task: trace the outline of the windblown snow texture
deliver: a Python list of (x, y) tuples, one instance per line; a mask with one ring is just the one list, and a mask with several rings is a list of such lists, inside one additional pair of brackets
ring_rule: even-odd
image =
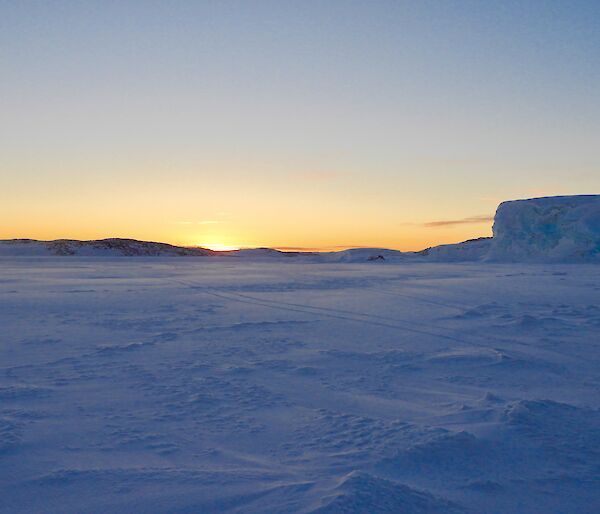
[(0, 513), (246, 513), (597, 514), (600, 508), (600, 265), (577, 265), (403, 262), (397, 265), (230, 259), (72, 257), (0, 257)]

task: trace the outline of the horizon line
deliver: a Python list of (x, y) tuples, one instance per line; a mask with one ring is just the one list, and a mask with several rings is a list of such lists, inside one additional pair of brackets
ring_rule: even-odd
[(180, 245), (159, 241), (138, 239), (127, 237), (110, 237), (95, 239), (76, 239), (68, 238), (46, 239), (22, 238), (24, 237), (0, 239), (0, 243), (15, 243), (19, 242), (26, 243), (52, 243), (61, 242), (90, 243), (108, 241), (127, 241), (140, 243), (164, 245), (170, 246), (176, 248), (204, 250), (219, 253), (238, 252), (242, 250), (273, 250), (285, 253), (318, 253), (341, 252), (346, 250), (359, 249), (366, 249), (395, 251), (403, 253), (418, 253), (439, 246), (457, 244), (482, 239), (488, 239), (493, 236), (482, 236), (484, 237), (472, 238), (451, 243), (444, 243), (428, 246), (419, 250), (403, 250), (382, 246), (354, 245), (337, 245), (318, 247), (286, 246), (248, 246), (242, 245), (220, 250), (199, 245)]

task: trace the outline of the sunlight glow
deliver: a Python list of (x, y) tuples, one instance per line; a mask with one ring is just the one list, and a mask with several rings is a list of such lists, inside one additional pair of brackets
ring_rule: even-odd
[(226, 245), (218, 243), (207, 243), (205, 244), (201, 244), (199, 245), (200, 247), (215, 251), (229, 251), (237, 250), (241, 249), (237, 246)]

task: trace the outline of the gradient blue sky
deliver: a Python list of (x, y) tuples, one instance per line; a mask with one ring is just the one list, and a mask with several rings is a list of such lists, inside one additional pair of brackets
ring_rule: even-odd
[(62, 238), (133, 237), (185, 244), (306, 247), (379, 246), (412, 249), (491, 233), (489, 218), (499, 201), (532, 196), (600, 192), (600, 1), (461, 2), (321, 1), (119, 1), (0, 1), (0, 178), (0, 237)]

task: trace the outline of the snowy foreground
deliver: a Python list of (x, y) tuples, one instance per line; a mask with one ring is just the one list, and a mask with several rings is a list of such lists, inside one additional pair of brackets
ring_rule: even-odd
[(109, 512), (270, 513), (599, 513), (600, 503), (600, 266), (503, 264), (249, 262), (225, 259), (52, 257), (0, 257), (0, 511), (5, 512), (105, 513)]

